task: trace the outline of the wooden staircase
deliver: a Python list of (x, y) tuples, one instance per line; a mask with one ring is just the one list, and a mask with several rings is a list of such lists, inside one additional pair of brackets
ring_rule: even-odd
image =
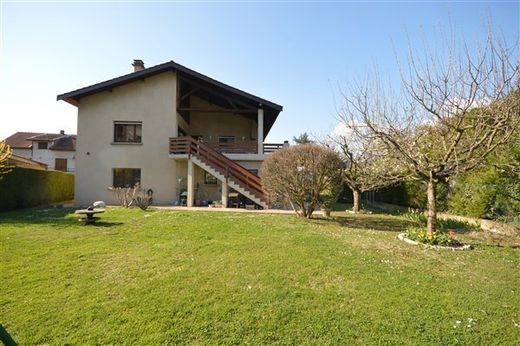
[(181, 155), (185, 155), (197, 165), (234, 189), (262, 207), (267, 209), (268, 203), (268, 198), (262, 187), (261, 178), (250, 172), (242, 166), (213, 149), (204, 143), (198, 141), (191, 137), (185, 137), (178, 137), (170, 138), (170, 146), (169, 150), (170, 154)]

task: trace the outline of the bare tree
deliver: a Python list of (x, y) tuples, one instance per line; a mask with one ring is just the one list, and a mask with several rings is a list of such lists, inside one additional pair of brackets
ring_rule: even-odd
[(153, 200), (153, 191), (150, 189), (148, 190), (144, 188), (139, 184), (141, 183), (138, 183), (134, 186), (135, 194), (133, 201), (140, 209), (145, 210), (152, 204)]
[(131, 206), (134, 202), (135, 198), (138, 193), (140, 188), (139, 184), (137, 184), (133, 187), (109, 187), (108, 190), (113, 192), (122, 207), (127, 208)]
[[(396, 183), (402, 180), (405, 174), (400, 163), (395, 157), (378, 138), (373, 136), (370, 132), (365, 129), (359, 128), (359, 125), (343, 122), (343, 126), (348, 131), (338, 134), (333, 134), (328, 136), (328, 145), (333, 147), (340, 151), (344, 162), (343, 177), (344, 183), (352, 190), (353, 196), (352, 212), (360, 212), (361, 208), (360, 198), (362, 193), (385, 187)], [(351, 130), (356, 127), (355, 131)]]
[(396, 93), (383, 86), (378, 77), (343, 92), (344, 102), (343, 114), (348, 123), (361, 124), (383, 143), (389, 152), (394, 152), (407, 167), (411, 178), (427, 183), (428, 215), (427, 229), (430, 234), (436, 231), (436, 189), (439, 181), (446, 180), (461, 172), (472, 170), (483, 162), (488, 155), (507, 142), (518, 128), (520, 121), (520, 106), (518, 50), (507, 48), (490, 34), (484, 45), (473, 51), (466, 46), (461, 51), (452, 45), (446, 58), (440, 58), (434, 53), (427, 51), (425, 59), (418, 59), (416, 54), (410, 53), (407, 71), (402, 73), (402, 92)]
[(314, 210), (324, 202), (330, 203), (330, 196), (338, 196), (337, 192), (341, 187), (341, 175), (342, 163), (338, 154), (333, 150), (317, 144), (302, 144), (279, 150), (268, 156), (262, 166), (262, 183), (273, 199), (280, 199), (280, 197), (287, 199), (295, 211), (300, 216), (310, 218)]

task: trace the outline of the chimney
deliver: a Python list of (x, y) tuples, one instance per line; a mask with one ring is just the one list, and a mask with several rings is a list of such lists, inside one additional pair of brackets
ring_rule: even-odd
[(143, 61), (138, 59), (134, 59), (132, 65), (134, 68), (134, 72), (136, 72), (141, 71), (145, 69)]
[(60, 134), (63, 135), (65, 134), (65, 131), (64, 130), (60, 130)]

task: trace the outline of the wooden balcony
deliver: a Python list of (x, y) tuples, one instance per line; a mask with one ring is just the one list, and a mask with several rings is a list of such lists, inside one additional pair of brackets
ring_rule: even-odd
[[(206, 145), (216, 151), (221, 153), (236, 154), (258, 154), (258, 143), (255, 141), (240, 141), (223, 143), (206, 141), (201, 141)], [(268, 154), (273, 152), (284, 147), (284, 143), (263, 143), (263, 154)], [(180, 148), (183, 146), (173, 138), (170, 141), (170, 153), (173, 154), (184, 153), (185, 148)]]

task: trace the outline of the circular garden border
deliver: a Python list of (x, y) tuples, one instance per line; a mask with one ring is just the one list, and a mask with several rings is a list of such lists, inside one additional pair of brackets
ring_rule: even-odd
[(400, 233), (396, 238), (400, 240), (413, 245), (422, 245), (426, 247), (437, 249), (449, 250), (456, 251), (464, 251), (473, 249), (472, 245), (469, 245), (469, 244), (456, 247), (435, 245), (426, 244), (407, 238), (405, 233)]

